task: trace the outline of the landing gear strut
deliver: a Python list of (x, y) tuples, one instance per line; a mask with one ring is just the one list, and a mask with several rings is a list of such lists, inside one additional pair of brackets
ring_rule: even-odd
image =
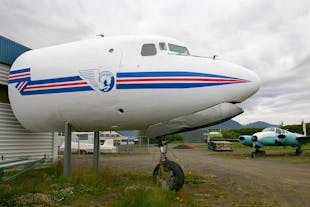
[(179, 191), (182, 187), (184, 183), (184, 177), (185, 179), (184, 173), (181, 167), (176, 163), (167, 159), (167, 141), (164, 136), (162, 137), (157, 138), (158, 142), (158, 147), (159, 145), (161, 155), (160, 158), (159, 163), (155, 168), (153, 172), (153, 179), (154, 183), (160, 185), (162, 188), (171, 190), (172, 191)]
[(252, 151), (251, 156), (251, 158), (255, 159), (256, 157), (256, 152), (254, 151)]
[(302, 148), (296, 148), (296, 154), (297, 156), (301, 156), (303, 154), (303, 150), (300, 149)]
[(258, 149), (259, 148), (256, 148), (252, 151), (251, 156), (254, 160), (255, 159), (257, 154), (265, 155), (266, 152)]
[(251, 141), (252, 139), (252, 151), (251, 156), (254, 160), (255, 159), (257, 154), (265, 154), (265, 151), (263, 151), (259, 150), (259, 146), (256, 146), (256, 143), (258, 140), (257, 136), (252, 136)]
[(256, 157), (256, 145), (257, 137), (256, 136), (252, 136), (251, 141), (252, 139), (252, 149), (251, 158), (255, 159)]

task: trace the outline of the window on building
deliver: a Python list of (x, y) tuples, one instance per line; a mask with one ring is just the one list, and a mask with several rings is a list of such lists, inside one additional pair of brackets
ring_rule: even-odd
[(167, 50), (167, 46), (166, 43), (162, 42), (158, 44), (160, 45), (159, 46), (160, 50), (165, 50), (166, 51)]
[(0, 85), (0, 102), (5, 103), (9, 103), (8, 92), (8, 86), (4, 85)]
[(168, 44), (169, 50), (169, 51), (173, 53), (174, 54), (180, 55), (189, 56), (190, 54), (187, 48), (186, 47), (173, 44), (168, 43), (170, 44)]
[(155, 44), (145, 44), (142, 46), (141, 55), (144, 56), (152, 56), (156, 55), (156, 49)]
[(64, 132), (58, 132), (58, 136), (64, 136)]

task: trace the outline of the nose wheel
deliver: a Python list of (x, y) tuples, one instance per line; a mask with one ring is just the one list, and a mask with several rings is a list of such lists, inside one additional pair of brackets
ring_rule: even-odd
[(181, 167), (175, 162), (168, 160), (166, 154), (167, 156), (167, 141), (165, 137), (161, 137), (159, 138), (158, 139), (158, 143), (160, 150), (161, 155), (159, 163), (155, 168), (153, 172), (153, 179), (154, 183), (160, 186), (164, 189), (166, 189), (177, 192), (178, 191), (183, 187), (184, 183), (184, 177), (185, 179), (184, 173)]
[(252, 149), (251, 158), (255, 159), (256, 157), (256, 151), (257, 153), (256, 145), (257, 137), (256, 136), (252, 136), (251, 140), (252, 138)]
[(303, 150), (300, 149), (302, 148), (297, 148), (296, 151), (296, 155), (299, 156), (303, 155)]

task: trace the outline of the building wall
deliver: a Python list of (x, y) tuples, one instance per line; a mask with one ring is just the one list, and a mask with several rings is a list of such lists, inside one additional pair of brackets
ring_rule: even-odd
[(3, 64), (0, 63), (0, 84), (3, 85), (8, 85), (8, 78), (10, 67), (10, 66)]
[(57, 150), (55, 153), (54, 146), (54, 141), (52, 133), (33, 133), (23, 128), (14, 115), (9, 103), (0, 103), (0, 156), (5, 159), (13, 159), (24, 156), (27, 156), (32, 159), (39, 159), (46, 155), (46, 157), (53, 160), (57, 160)]
[(33, 133), (27, 130), (19, 123), (14, 114), (9, 103), (7, 92), (8, 78), (10, 66), (19, 55), (26, 51), (30, 49), (6, 38), (0, 36), (0, 106), (0, 161), (3, 157), (4, 160), (10, 159), (14, 159), (20, 157), (26, 156), (32, 159), (39, 159), (44, 157), (44, 154), (47, 158), (55, 161), (58, 157), (58, 150), (57, 145), (54, 138), (53, 133), (49, 132), (45, 133)]

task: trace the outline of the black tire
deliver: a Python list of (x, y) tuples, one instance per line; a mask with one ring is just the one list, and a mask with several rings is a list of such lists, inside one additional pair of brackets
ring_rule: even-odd
[(254, 152), (251, 153), (251, 158), (255, 159), (256, 157), (256, 153)]
[(182, 169), (178, 164), (174, 162), (169, 160), (165, 160), (163, 164), (164, 176), (160, 171), (160, 164), (158, 164), (155, 168), (153, 172), (153, 180), (155, 184), (161, 185), (162, 188), (168, 188), (169, 190), (177, 192), (178, 191), (183, 187), (185, 178), (184, 173)]
[(84, 150), (80, 150), (80, 154), (82, 155), (86, 155), (88, 153)]
[(303, 155), (303, 150), (296, 149), (296, 156), (299, 156)]

